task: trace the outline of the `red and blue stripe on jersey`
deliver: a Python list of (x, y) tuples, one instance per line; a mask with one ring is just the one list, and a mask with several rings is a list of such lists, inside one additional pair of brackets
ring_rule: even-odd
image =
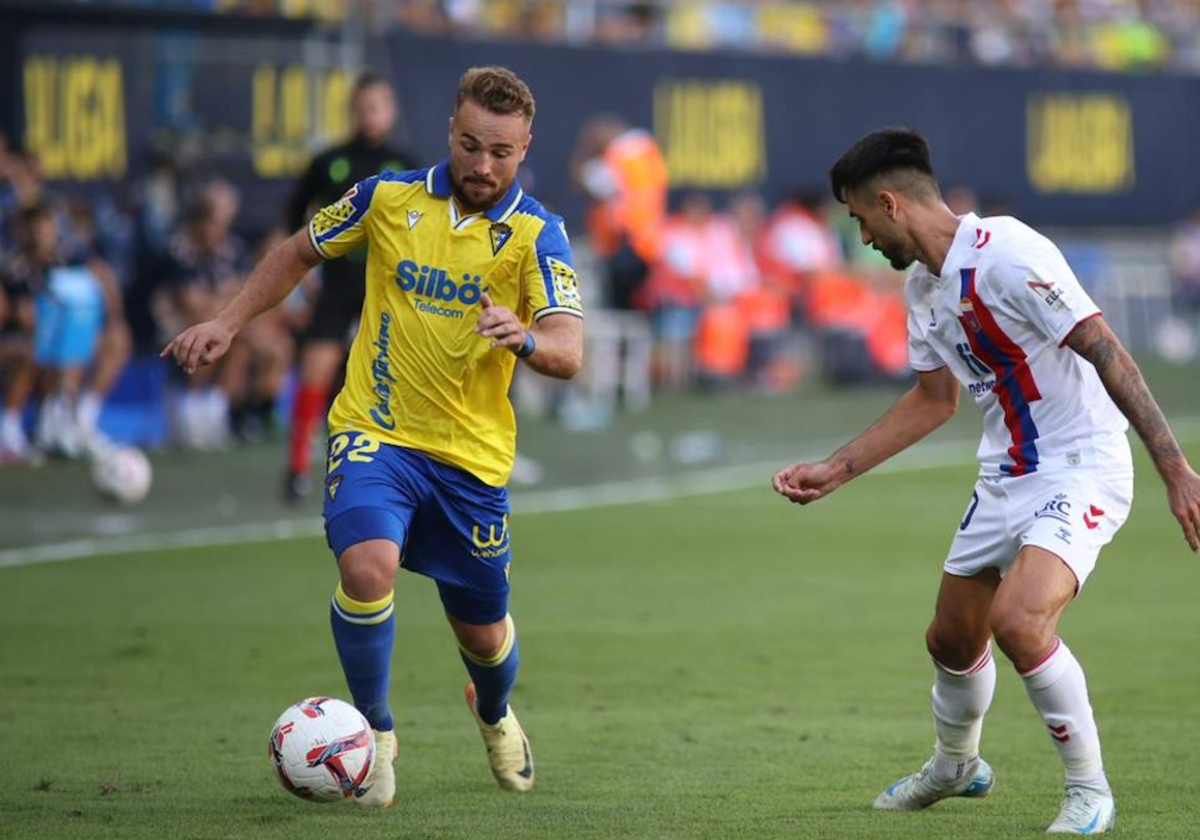
[(1040, 434), (1032, 417), (1031, 404), (1043, 398), (1034, 380), (1025, 352), (1002, 329), (976, 289), (976, 268), (961, 269), (961, 305), (963, 314), (959, 318), (974, 354), (992, 370), (996, 377), (994, 389), (1003, 409), (1005, 422), (1014, 444), (1007, 450), (1014, 463), (1000, 465), (1001, 471), (1012, 476), (1020, 476), (1036, 472), (1039, 460), (1036, 442)]

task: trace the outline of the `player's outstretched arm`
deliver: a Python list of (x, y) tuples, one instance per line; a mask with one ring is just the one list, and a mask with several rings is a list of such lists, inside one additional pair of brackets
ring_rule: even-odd
[(481, 298), (482, 311), (475, 329), (476, 333), (489, 340), (492, 348), (506, 349), (524, 360), (526, 364), (540, 374), (561, 379), (569, 379), (575, 376), (582, 366), (583, 352), (583, 322), (581, 318), (568, 314), (549, 314), (527, 330), (517, 316), (506, 307), (496, 305), (488, 294), (484, 293)]
[(1200, 478), (1191, 467), (1135, 362), (1101, 316), (1094, 316), (1078, 324), (1065, 340), (1069, 347), (1092, 363), (1107, 391), (1143, 441), (1166, 486), (1171, 510), (1180, 523), (1186, 540), (1194, 552), (1200, 549)]
[(235, 335), (251, 319), (280, 303), (303, 278), (308, 271), (323, 260), (310, 241), (307, 230), (301, 230), (269, 252), (254, 270), (241, 289), (213, 319), (190, 327), (170, 342), (160, 354), (162, 358), (173, 357), (189, 375), (199, 367), (217, 362), (227, 351)]
[(804, 505), (824, 497), (845, 483), (862, 474), (922, 439), (950, 419), (958, 408), (959, 386), (947, 367), (932, 371), (918, 373), (918, 383), (900, 398), (869, 428), (825, 460), (818, 463), (797, 463), (776, 473), (772, 480), (772, 487), (781, 495), (795, 503)]

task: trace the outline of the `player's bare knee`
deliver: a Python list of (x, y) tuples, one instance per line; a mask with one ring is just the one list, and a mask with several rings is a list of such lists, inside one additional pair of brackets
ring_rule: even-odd
[(926, 644), (928, 652), (935, 662), (946, 668), (956, 670), (965, 670), (974, 663), (982, 652), (982, 647), (973, 639), (966, 639), (947, 632), (935, 623), (930, 625), (926, 633)]
[(1054, 629), (1035, 614), (1019, 610), (1000, 610), (992, 615), (991, 629), (997, 644), (1009, 659), (1019, 668), (1023, 667), (1031, 661), (1036, 661), (1053, 642)]
[(453, 621), (452, 625), (461, 645), (473, 655), (482, 659), (491, 659), (497, 656), (503, 648), (506, 641), (506, 625), (504, 621), (486, 625), (467, 624), (463, 622)]
[(361, 601), (373, 601), (385, 597), (393, 587), (394, 573), (387, 573), (381, 565), (360, 562), (341, 566), (341, 576), (343, 591), (351, 598)]
[(349, 597), (362, 601), (373, 601), (384, 597), (393, 589), (395, 576), (398, 566), (398, 552), (393, 544), (379, 539), (349, 547), (339, 558), (339, 566), (343, 590)]

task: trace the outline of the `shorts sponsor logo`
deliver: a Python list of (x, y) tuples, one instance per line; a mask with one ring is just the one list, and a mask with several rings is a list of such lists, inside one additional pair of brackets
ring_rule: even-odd
[(1094, 530), (1101, 524), (1100, 519), (1104, 516), (1105, 511), (1099, 508), (1094, 505), (1090, 505), (1088, 511), (1084, 512), (1083, 516), (1083, 520), (1086, 526), (1090, 530)]
[(471, 552), (473, 556), (483, 558), (493, 558), (501, 556), (509, 550), (510, 535), (507, 514), (505, 514), (498, 526), (494, 523), (484, 526), (475, 523), (472, 528), (472, 540), (476, 548)]
[(1035, 513), (1035, 519), (1047, 517), (1057, 520), (1065, 524), (1070, 524), (1070, 520), (1071, 504), (1064, 493), (1059, 493), (1051, 500), (1045, 503), (1041, 509)]
[(1067, 544), (1071, 544), (1072, 532), (1068, 528), (1059, 526), (1055, 536)]

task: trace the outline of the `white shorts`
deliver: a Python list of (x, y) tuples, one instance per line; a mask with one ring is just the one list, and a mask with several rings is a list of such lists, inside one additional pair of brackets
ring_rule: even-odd
[(973, 576), (988, 568), (996, 568), (1003, 577), (1023, 546), (1034, 545), (1058, 555), (1076, 576), (1078, 593), (1094, 568), (1101, 548), (1109, 542), (1128, 518), (1133, 498), (1133, 471), (1105, 472), (1086, 470), (1061, 470), (1049, 473), (1036, 473), (1019, 477), (980, 477), (961, 521), (944, 566), (945, 572), (958, 576)]

